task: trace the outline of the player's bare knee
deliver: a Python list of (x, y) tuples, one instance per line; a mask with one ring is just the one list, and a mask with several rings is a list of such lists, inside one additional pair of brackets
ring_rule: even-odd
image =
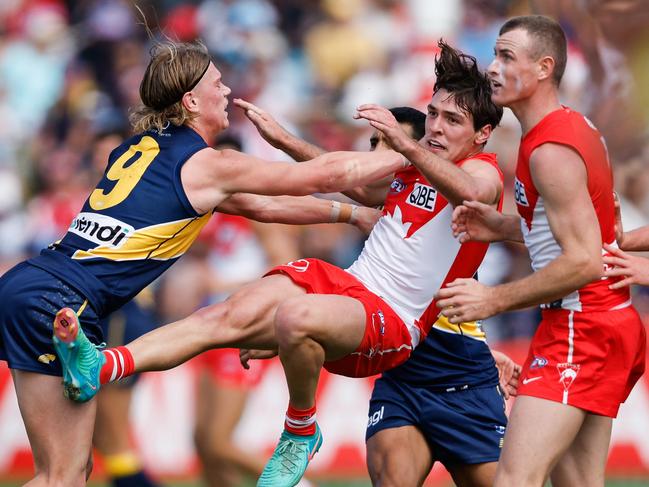
[(278, 306), (275, 317), (275, 329), (278, 343), (282, 346), (294, 345), (301, 342), (308, 337), (312, 327), (312, 320), (310, 319), (312, 311), (309, 305), (304, 302), (304, 300), (298, 298), (296, 299), (287, 299)]
[(200, 322), (202, 330), (208, 334), (211, 346), (233, 346), (239, 342), (243, 336), (249, 333), (247, 329), (251, 321), (244, 318), (246, 317), (227, 300), (220, 303), (203, 307), (194, 312), (192, 316)]
[(206, 327), (217, 327), (222, 326), (228, 320), (230, 313), (230, 304), (226, 301), (221, 303), (205, 306), (198, 309), (192, 314), (192, 318), (199, 321), (200, 325)]

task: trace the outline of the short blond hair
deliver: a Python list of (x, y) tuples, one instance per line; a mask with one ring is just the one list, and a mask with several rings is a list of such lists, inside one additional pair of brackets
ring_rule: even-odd
[(131, 111), (130, 120), (135, 132), (141, 132), (153, 129), (160, 131), (169, 123), (180, 126), (196, 117), (182, 105), (182, 98), (185, 93), (192, 90), (204, 75), (211, 62), (208, 50), (202, 42), (178, 43), (168, 41), (157, 43), (151, 50), (151, 57), (140, 85), (140, 96), (143, 103)]

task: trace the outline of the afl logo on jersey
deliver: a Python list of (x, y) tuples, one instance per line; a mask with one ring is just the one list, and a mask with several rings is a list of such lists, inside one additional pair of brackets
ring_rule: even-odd
[(87, 240), (99, 245), (113, 247), (118, 247), (126, 241), (129, 235), (134, 231), (133, 227), (109, 216), (86, 212), (82, 212), (73, 220), (69, 228), (69, 232), (76, 234)]
[(411, 205), (426, 211), (433, 212), (435, 207), (437, 191), (433, 187), (417, 183), (416, 183), (413, 190), (407, 198), (406, 202)]
[(399, 193), (404, 190), (406, 186), (402, 179), (400, 178), (395, 178), (392, 182), (390, 186), (390, 193), (398, 194)]
[(516, 203), (522, 206), (529, 207), (529, 205), (525, 190), (524, 184), (517, 179), (515, 179), (515, 189), (514, 196)]

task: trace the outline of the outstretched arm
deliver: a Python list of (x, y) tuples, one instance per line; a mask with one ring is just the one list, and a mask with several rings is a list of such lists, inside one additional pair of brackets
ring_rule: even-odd
[(348, 223), (357, 226), (363, 233), (368, 234), (382, 214), (379, 210), (307, 196), (302, 197), (282, 196), (265, 196), (246, 193), (236, 193), (225, 200), (215, 209), (220, 212), (238, 215), (265, 223), (304, 224), (329, 223)]
[(241, 99), (235, 98), (233, 103), (242, 109), (247, 117), (255, 126), (262, 137), (270, 144), (274, 147), (281, 150), (286, 153), (298, 162), (306, 161), (318, 157), (326, 152), (324, 149), (309, 143), (290, 133), (268, 113), (254, 104)]
[(429, 182), (454, 206), (461, 204), (464, 200), (479, 201), (489, 204), (496, 203), (502, 191), (502, 183), (498, 171), (491, 165), (476, 159), (471, 159), (465, 162), (461, 168), (454, 163), (443, 158), (419, 144), (405, 133), (390, 111), (383, 107), (373, 104), (367, 104), (359, 107), (355, 118), (363, 118), (369, 121), (370, 125), (383, 133), (392, 148), (400, 153), (415, 166), (419, 169)]
[[(281, 150), (299, 162), (310, 160), (326, 153), (325, 150), (302, 139), (291, 133), (274, 119), (269, 113), (250, 102), (240, 99), (234, 99), (234, 104), (243, 109), (246, 116), (253, 124), (264, 139), (274, 147)], [(341, 192), (346, 196), (366, 206), (377, 206), (383, 204), (392, 180), (392, 174), (387, 177), (364, 186), (354, 188)]]
[(626, 232), (623, 232), (618, 243), (619, 247), (623, 250), (628, 251), (649, 251), (649, 225)]
[(384, 177), (407, 165), (402, 156), (394, 151), (383, 151), (375, 153), (353, 152), (337, 152), (327, 153), (309, 161), (299, 164), (266, 161), (232, 150), (216, 151), (207, 147), (194, 155), (182, 166), (181, 177), (184, 190), (193, 207), (199, 212), (207, 212), (217, 206), (226, 198), (235, 193), (250, 193), (264, 195), (286, 195), (301, 196), (316, 193), (331, 193), (366, 184)]

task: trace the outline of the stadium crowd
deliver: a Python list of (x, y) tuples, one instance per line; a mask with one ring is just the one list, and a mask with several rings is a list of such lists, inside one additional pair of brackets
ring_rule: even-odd
[[(457, 0), (432, 3), (426, 0), (143, 0), (138, 3), (150, 27), (179, 42), (202, 38), (232, 91), (231, 99), (240, 97), (264, 108), (293, 132), (327, 150), (367, 150), (369, 126), (352, 118), (356, 107), (364, 103), (425, 108), (434, 84), (433, 61), (440, 37), (477, 58), (483, 69), (489, 64), (499, 27), (507, 17), (534, 12), (551, 15), (561, 22), (569, 39), (569, 61), (561, 90), (562, 102), (589, 116), (606, 137), (626, 230), (649, 223), (649, 93), (638, 89), (649, 81), (649, 14), (637, 0), (616, 9), (616, 0), (548, 3), (523, 0)], [(128, 108), (136, 105), (151, 43), (137, 11), (129, 0), (9, 0), (0, 4), (0, 273), (61, 237), (104, 170), (107, 153), (129, 134)], [(163, 323), (188, 314), (195, 307), (260, 275), (266, 267), (300, 256), (320, 258), (343, 268), (352, 263), (362, 247), (364, 236), (350, 225), (270, 226), (252, 227), (220, 220), (208, 228), (189, 258), (153, 286)], [(504, 243), (491, 246), (479, 275), (481, 281), (494, 285), (531, 273), (528, 255), (522, 247)], [(505, 177), (505, 212), (515, 214), (512, 177), (521, 128), (507, 109), (500, 127), (493, 133), (487, 149), (498, 154)], [(271, 160), (290, 160), (288, 156), (264, 142), (242, 111), (231, 105), (227, 145), (240, 143), (244, 152)], [(538, 319), (538, 309), (505, 313), (486, 321), (490, 342), (532, 335)], [(242, 258), (251, 269), (236, 275), (242, 264), (227, 267), (230, 251), (242, 234), (252, 240), (250, 254)], [(634, 302), (643, 317), (649, 317), (649, 293), (637, 287)], [(212, 269), (206, 280), (204, 263)], [(183, 291), (186, 299), (174, 300)], [(183, 310), (174, 309), (182, 300)]]
[[(430, 9), (424, 0), (330, 0), (150, 1), (139, 2), (151, 26), (158, 24), (169, 37), (183, 41), (200, 37), (207, 45), (236, 96), (255, 102), (303, 137), (326, 149), (366, 149), (368, 126), (351, 119), (354, 108), (365, 101), (390, 106), (425, 106), (434, 80), (432, 61), (440, 36), (477, 58), (483, 67), (488, 64), (498, 25), (508, 16), (532, 11), (527, 1), (475, 0), (443, 2)], [(138, 101), (138, 86), (147, 60), (148, 39), (130, 2), (123, 0), (86, 1), (14, 0), (0, 6), (0, 185), (0, 269), (5, 269), (27, 254), (56, 239), (79, 208), (90, 185), (94, 185), (102, 160), (96, 153), (99, 135), (128, 133), (127, 109)], [(616, 173), (616, 184), (630, 228), (644, 223), (649, 215), (647, 123), (647, 95), (636, 88), (647, 78), (646, 12), (607, 12), (607, 1), (588, 2), (590, 20), (608, 22), (598, 38), (588, 38), (571, 6), (558, 13), (570, 37), (570, 59), (562, 88), (562, 102), (589, 115), (606, 137)], [(362, 243), (355, 229), (320, 225), (294, 231), (303, 255), (317, 256), (343, 266), (352, 262)], [(483, 276), (487, 282), (498, 282), (528, 272), (527, 255), (511, 247), (493, 246)], [(238, 109), (230, 109), (230, 135), (240, 139), (245, 152), (272, 159), (288, 158), (264, 142)], [(501, 127), (495, 132), (489, 148), (498, 153), (509, 182), (520, 132), (507, 111)], [(498, 317), (499, 324), (490, 328), (492, 339), (531, 335), (534, 320), (524, 311)], [(505, 205), (512, 205), (513, 198), (505, 198)]]

